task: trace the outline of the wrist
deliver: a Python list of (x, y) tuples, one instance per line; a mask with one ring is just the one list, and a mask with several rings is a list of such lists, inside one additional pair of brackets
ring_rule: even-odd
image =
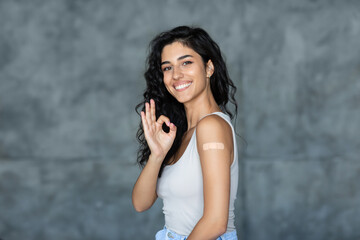
[(163, 161), (165, 157), (160, 156), (156, 156), (152, 154), (150, 154), (149, 157), (148, 161), (154, 162), (155, 163), (162, 164)]

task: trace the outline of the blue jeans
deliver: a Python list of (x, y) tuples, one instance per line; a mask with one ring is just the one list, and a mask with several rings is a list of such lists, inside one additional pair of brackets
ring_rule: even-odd
[[(155, 240), (186, 240), (188, 236), (180, 235), (164, 227), (165, 228), (161, 230), (156, 233)], [(217, 240), (236, 240), (238, 239), (236, 233), (236, 231), (232, 231), (224, 234), (220, 236)]]

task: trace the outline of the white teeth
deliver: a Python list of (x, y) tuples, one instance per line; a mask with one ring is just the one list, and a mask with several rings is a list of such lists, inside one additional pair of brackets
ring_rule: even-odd
[(178, 90), (185, 88), (191, 85), (191, 83), (187, 83), (189, 84), (184, 84), (176, 86), (175, 89)]

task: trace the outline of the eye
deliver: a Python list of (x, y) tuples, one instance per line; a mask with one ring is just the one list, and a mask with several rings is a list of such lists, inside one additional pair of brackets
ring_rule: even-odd
[(164, 67), (162, 70), (164, 71), (162, 72), (166, 71), (171, 70), (171, 67), (169, 66), (168, 67)]
[(192, 61), (187, 61), (183, 62), (183, 65), (187, 65), (192, 64)]

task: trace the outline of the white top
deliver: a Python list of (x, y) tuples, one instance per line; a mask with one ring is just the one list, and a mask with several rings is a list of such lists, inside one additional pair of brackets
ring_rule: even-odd
[[(203, 198), (203, 181), (199, 154), (198, 153), (196, 141), (196, 128), (184, 153), (178, 161), (172, 165), (165, 166), (162, 175), (158, 180), (157, 185), (157, 194), (163, 201), (163, 212), (165, 216), (165, 226), (169, 229), (181, 235), (189, 235), (203, 214), (204, 201)], [(231, 165), (231, 176), (230, 199), (228, 223), (227, 232), (235, 230), (234, 221), (235, 217), (234, 210), (234, 203), (236, 198), (238, 182), (238, 155), (235, 134), (232, 124), (231, 124), (229, 116), (221, 112), (215, 112), (210, 114), (215, 114), (226, 120), (231, 127), (233, 136), (234, 159)]]

